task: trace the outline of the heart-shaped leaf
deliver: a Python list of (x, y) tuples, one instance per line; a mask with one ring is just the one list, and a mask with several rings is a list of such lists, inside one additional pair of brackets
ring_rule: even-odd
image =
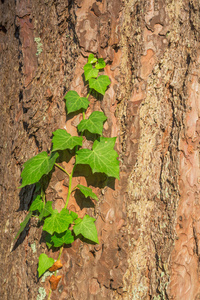
[(89, 86), (92, 90), (93, 89), (99, 93), (103, 95), (104, 95), (107, 88), (110, 83), (111, 83), (109, 77), (106, 75), (100, 75), (97, 79), (94, 78), (90, 78), (89, 81)]
[(85, 215), (83, 219), (80, 222), (78, 218), (78, 220), (77, 224), (74, 225), (73, 230), (76, 236), (77, 236), (80, 234), (87, 239), (92, 241), (96, 243), (99, 243), (98, 239), (97, 230), (95, 224), (94, 225), (95, 219), (89, 216), (90, 215)]
[(88, 80), (92, 78), (96, 78), (98, 75), (99, 70), (97, 70), (97, 69), (93, 67), (91, 63), (87, 63), (84, 67), (83, 69), (84, 69), (85, 80), (87, 81)]
[(82, 146), (83, 137), (72, 136), (63, 129), (59, 129), (54, 132), (53, 133), (54, 136), (52, 140), (53, 146), (53, 150), (51, 151), (63, 150), (68, 149), (72, 149), (76, 146)]
[(22, 185), (19, 187), (21, 188), (27, 185), (33, 184), (39, 181), (43, 175), (48, 174), (52, 169), (56, 160), (59, 155), (59, 154), (55, 152), (48, 156), (47, 152), (42, 152), (30, 159), (24, 164), (24, 168), (21, 174), (22, 180)]
[(99, 57), (98, 62), (95, 66), (96, 69), (101, 69), (105, 68), (106, 64), (104, 60), (102, 59), (104, 58), (100, 58)]
[(76, 160), (76, 164), (88, 164), (91, 168), (93, 173), (97, 172), (104, 173), (109, 176), (114, 177), (119, 179), (119, 162), (117, 159), (118, 155), (116, 151), (113, 149), (115, 144), (116, 138), (105, 138), (101, 137), (99, 142), (96, 140), (93, 145), (92, 150), (86, 149), (82, 149), (78, 151), (77, 150)]
[(39, 257), (38, 271), (39, 278), (45, 271), (46, 271), (54, 264), (54, 260), (53, 258), (49, 258), (45, 253), (42, 253)]
[(83, 109), (87, 109), (87, 108), (89, 104), (89, 100), (85, 97), (80, 97), (76, 91), (69, 91), (64, 98), (66, 99), (66, 104), (67, 112), (69, 113), (77, 111), (83, 108)]
[(94, 57), (94, 54), (91, 53), (88, 58), (88, 63), (94, 64), (93, 63), (97, 62), (97, 58)]
[(96, 111), (92, 113), (89, 118), (81, 121), (77, 127), (80, 132), (82, 132), (85, 130), (87, 130), (92, 133), (102, 135), (103, 128), (103, 124), (106, 120), (107, 118), (104, 114), (103, 112)]

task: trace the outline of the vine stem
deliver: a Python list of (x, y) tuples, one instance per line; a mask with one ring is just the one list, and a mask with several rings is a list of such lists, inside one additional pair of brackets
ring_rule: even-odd
[[(70, 175), (64, 168), (62, 168), (59, 164), (55, 163), (55, 167), (56, 166), (59, 168), (69, 176), (69, 185), (67, 197), (65, 205), (65, 207), (63, 208), (67, 209), (67, 208), (72, 191), (76, 189), (76, 186), (73, 190), (72, 187), (72, 180), (75, 167), (76, 166), (74, 166), (72, 171)], [(59, 260), (61, 257), (63, 250), (63, 245), (60, 249), (59, 255), (57, 260)], [(48, 297), (48, 300), (50, 300), (52, 291), (52, 289), (50, 289)], [(82, 112), (83, 120), (85, 120), (85, 111)], [(91, 89), (90, 89), (88, 94), (87, 97), (88, 98), (91, 93)], [(54, 274), (56, 277), (57, 271), (57, 269)], [(78, 148), (77, 145), (76, 148)], [(77, 152), (77, 149), (76, 150)]]
[(69, 201), (72, 190), (71, 192), (72, 182), (72, 180), (75, 166), (74, 166), (72, 171), (70, 175), (69, 173), (69, 185), (67, 197), (65, 205), (65, 210), (67, 208)]
[(62, 170), (64, 172), (70, 177), (70, 174), (63, 168), (58, 164), (56, 162), (55, 165), (56, 166)]

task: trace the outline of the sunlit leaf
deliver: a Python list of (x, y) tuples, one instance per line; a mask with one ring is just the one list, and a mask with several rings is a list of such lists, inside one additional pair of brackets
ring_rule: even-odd
[(74, 225), (73, 230), (76, 236), (77, 236), (80, 234), (85, 238), (96, 243), (99, 243), (98, 238), (96, 227), (94, 223), (95, 221), (96, 220), (88, 215), (85, 215), (83, 219), (80, 221), (78, 220), (77, 224)]
[(54, 132), (53, 133), (54, 136), (52, 140), (53, 146), (53, 150), (51, 151), (63, 150), (68, 149), (72, 149), (76, 146), (82, 146), (83, 137), (72, 136), (63, 129), (59, 129)]
[(102, 59), (104, 58), (100, 58), (99, 57), (98, 62), (95, 66), (96, 69), (101, 69), (105, 68), (106, 64), (104, 60)]
[(116, 138), (105, 138), (101, 137), (99, 142), (96, 140), (93, 145), (92, 150), (86, 149), (82, 149), (78, 151), (77, 150), (76, 160), (76, 164), (86, 164), (90, 166), (92, 170), (93, 173), (97, 172), (104, 173), (110, 177), (114, 177), (119, 179), (119, 162), (117, 159), (118, 155), (116, 151), (112, 148), (114, 148)]
[(54, 232), (61, 233), (67, 230), (69, 226), (73, 221), (73, 219), (69, 214), (66, 209), (62, 209), (60, 213), (55, 209), (51, 215), (51, 216), (45, 219), (44, 223), (43, 230), (49, 232), (47, 233), (53, 234)]
[(103, 124), (106, 120), (107, 118), (104, 114), (103, 112), (96, 111), (92, 113), (89, 118), (81, 121), (77, 127), (80, 132), (82, 132), (85, 130), (87, 130), (92, 133), (102, 135), (103, 128)]
[(94, 57), (94, 54), (91, 53), (88, 58), (88, 63), (94, 64), (93, 63), (97, 62), (97, 58)]
[(110, 83), (111, 83), (109, 77), (106, 75), (100, 75), (97, 79), (94, 78), (90, 78), (89, 81), (89, 86), (92, 90), (93, 89), (99, 93), (103, 95), (104, 95), (107, 88)]
[(85, 80), (87, 81), (88, 80), (92, 78), (96, 78), (98, 75), (99, 70), (97, 70), (97, 69), (93, 67), (91, 63), (87, 63), (84, 67), (83, 69), (84, 69)]
[(38, 273), (39, 277), (54, 264), (54, 260), (53, 258), (49, 258), (45, 253), (42, 253), (39, 257), (38, 271)]
[(83, 185), (78, 184), (77, 186), (86, 198), (89, 197), (96, 200), (97, 202), (98, 200), (98, 198), (95, 193), (93, 193), (91, 188), (83, 186)]
[(87, 108), (89, 104), (89, 100), (85, 97), (80, 97), (76, 91), (69, 91), (64, 98), (66, 99), (66, 105), (68, 114), (69, 113), (77, 111), (83, 108), (83, 109), (87, 109)]
[(39, 181), (43, 175), (48, 174), (52, 169), (56, 160), (59, 155), (59, 154), (55, 152), (48, 156), (47, 152), (42, 152), (30, 159), (24, 164), (24, 168), (21, 174), (22, 180), (22, 185), (19, 187), (21, 188), (27, 185), (33, 184)]

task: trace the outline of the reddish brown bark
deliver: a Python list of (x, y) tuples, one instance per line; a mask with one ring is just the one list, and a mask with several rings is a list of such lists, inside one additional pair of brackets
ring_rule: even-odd
[[(199, 34), (199, 2), (190, 0), (168, 1), (107, 0), (47, 1), (0, 1), (0, 53), (2, 64), (0, 72), (1, 78), (1, 143), (2, 147), (1, 164), (1, 234), (2, 238), (1, 249), (1, 299), (37, 299), (38, 287), (45, 287), (47, 294), (50, 286), (47, 278), (45, 283), (37, 280), (37, 265), (39, 253), (47, 251), (41, 236), (42, 232), (32, 220), (15, 245), (13, 239), (31, 203), (34, 187), (18, 190), (22, 166), (25, 161), (42, 150), (50, 150), (52, 132), (59, 128), (66, 128), (69, 133), (76, 134), (75, 126), (80, 120), (76, 117), (66, 119), (63, 95), (70, 89), (74, 89), (82, 95), (86, 93), (82, 76), (82, 68), (91, 52), (107, 61), (106, 72), (112, 82), (102, 102), (92, 99), (88, 115), (94, 110), (103, 110), (108, 119), (104, 127), (105, 136), (116, 136), (120, 162), (120, 181), (109, 181), (105, 187), (104, 177), (97, 177), (97, 183), (89, 170), (84, 170), (86, 177), (75, 177), (73, 184), (84, 183), (94, 185), (101, 201), (95, 206), (71, 198), (70, 207), (82, 216), (86, 212), (95, 217), (100, 241), (100, 245), (90, 245), (77, 241), (69, 248), (65, 248), (61, 260), (64, 267), (58, 272), (62, 277), (51, 299), (198, 299), (199, 295), (199, 154)], [(67, 178), (57, 169), (51, 179), (47, 192), (47, 200), (52, 200), (55, 208), (63, 207), (68, 187)], [(70, 171), (71, 162), (65, 165)], [(59, 253), (51, 253), (55, 259)], [(37, 43), (40, 37), (42, 46)]]

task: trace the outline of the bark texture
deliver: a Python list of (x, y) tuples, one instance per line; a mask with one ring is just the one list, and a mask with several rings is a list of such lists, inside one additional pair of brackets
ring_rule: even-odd
[[(102, 102), (91, 99), (88, 115), (94, 110), (103, 110), (108, 119), (104, 126), (105, 136), (117, 136), (117, 149), (121, 165), (120, 181), (109, 181), (105, 186), (105, 179), (99, 176), (95, 182), (89, 170), (78, 170), (86, 176), (75, 177), (73, 185), (86, 183), (94, 187), (100, 199), (96, 207), (82, 201), (75, 193), (70, 201), (70, 208), (82, 216), (87, 212), (96, 219), (100, 245), (90, 245), (77, 241), (70, 248), (65, 248), (62, 256), (63, 268), (59, 273), (62, 277), (57, 290), (52, 293), (51, 299), (155, 299), (200, 299), (199, 257), (200, 237), (199, 212), (199, 187), (200, 183), (199, 160), (200, 110), (199, 103), (199, 77), (200, 55), (199, 51), (200, 9), (199, 1), (191, 0), (166, 1), (160, 0), (141, 1), (133, 0), (95, 0), (57, 1), (6, 0), (0, 2), (1, 108), (1, 199), (1, 256), (0, 279), (2, 283), (1, 299), (46, 299), (39, 292), (42, 286), (48, 294), (49, 280), (37, 280), (37, 264), (40, 253), (46, 251), (41, 231), (32, 220), (15, 244), (13, 239), (32, 201), (34, 187), (18, 190), (21, 169), (24, 162), (40, 151), (49, 151), (51, 147), (51, 134), (58, 128), (66, 128), (69, 133), (76, 134), (75, 126), (80, 120), (75, 116), (66, 119), (63, 95), (71, 88), (84, 96), (86, 92), (83, 81), (82, 68), (91, 52), (107, 61), (106, 72), (112, 83)], [(52, 176), (47, 192), (47, 200), (52, 200), (55, 208), (60, 209), (64, 206), (68, 187), (67, 178), (57, 169)], [(63, 163), (70, 171), (73, 162)], [(51, 253), (51, 257), (57, 258), (58, 253)]]

